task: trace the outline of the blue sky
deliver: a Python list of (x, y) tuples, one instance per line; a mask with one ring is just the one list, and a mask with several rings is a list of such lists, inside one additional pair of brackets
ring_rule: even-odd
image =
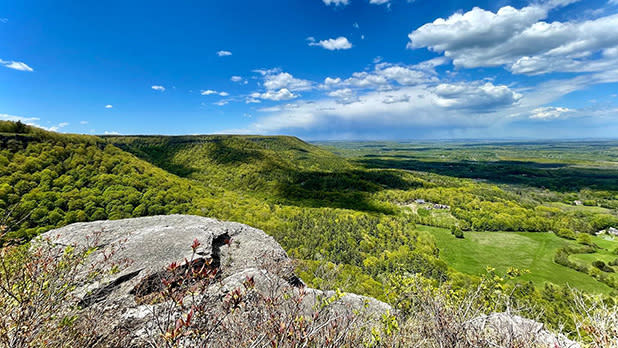
[(6, 0), (0, 3), (0, 119), (19, 120), (57, 131), (100, 134), (195, 134), (218, 133), (288, 134), (311, 140), (348, 139), (540, 138), (605, 138), (618, 136), (618, 0), (549, 0), (527, 1), (344, 0), (216, 1), (195, 0), (165, 1), (124, 1)]

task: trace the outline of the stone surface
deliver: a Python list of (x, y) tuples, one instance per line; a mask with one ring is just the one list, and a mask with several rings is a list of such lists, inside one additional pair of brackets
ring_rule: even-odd
[[(256, 290), (266, 293), (276, 288), (305, 293), (303, 302), (305, 313), (310, 314), (320, 300), (335, 294), (308, 288), (295, 276), (287, 254), (275, 240), (262, 231), (239, 223), (225, 222), (203, 217), (182, 215), (169, 215), (110, 221), (102, 221), (74, 224), (45, 233), (41, 237), (59, 246), (90, 246), (94, 237), (100, 247), (90, 255), (91, 260), (101, 260), (105, 258), (125, 265), (118, 274), (104, 276), (100, 281), (85, 284), (74, 292), (83, 308), (98, 308), (104, 323), (103, 332), (113, 332), (119, 327), (129, 328), (136, 339), (128, 341), (137, 346), (137, 340), (146, 341), (151, 328), (153, 311), (159, 305), (143, 304), (137, 296), (142, 287), (147, 287), (150, 278), (158, 280), (157, 275), (173, 262), (179, 263), (192, 257), (210, 259), (219, 269), (218, 281), (207, 290), (214, 294), (213, 298), (223, 299), (226, 294), (241, 286), (248, 277), (254, 278)], [(373, 299), (347, 293), (334, 304), (342, 309), (365, 309), (369, 312), (381, 314), (391, 309), (389, 305)], [(196, 239), (201, 243), (193, 256), (192, 244)], [(277, 267), (277, 275), (270, 272)]]
[[(564, 336), (554, 334), (545, 329), (543, 324), (530, 319), (507, 313), (493, 313), (476, 318), (467, 324), (470, 332), (480, 333), (486, 337), (491, 337), (495, 333), (502, 333), (499, 337), (503, 340), (512, 341), (519, 340), (529, 342), (530, 346), (542, 347), (577, 348), (581, 347), (578, 343), (570, 340)], [(509, 342), (499, 342), (497, 346), (501, 346)]]
[[(83, 308), (96, 308), (103, 325), (101, 329), (102, 335), (111, 335), (121, 327), (132, 336), (122, 344), (130, 346), (144, 346), (154, 331), (152, 316), (162, 304), (143, 303), (137, 296), (136, 289), (148, 283), (149, 279), (164, 271), (169, 264), (191, 258), (193, 254), (192, 245), (196, 238), (200, 243), (196, 250), (196, 257), (210, 260), (220, 271), (218, 281), (207, 289), (213, 299), (222, 302), (225, 296), (239, 287), (249, 278), (255, 280), (255, 290), (261, 293), (268, 293), (275, 289), (286, 289), (291, 295), (303, 293), (301, 311), (310, 316), (324, 299), (336, 296), (335, 292), (307, 288), (293, 273), (287, 254), (275, 240), (262, 231), (239, 223), (225, 222), (203, 217), (180, 215), (171, 215), (119, 220), (72, 224), (43, 234), (42, 238), (49, 239), (60, 247), (71, 245), (91, 245), (93, 236), (97, 237), (99, 248), (90, 255), (91, 260), (100, 260), (106, 257), (115, 262), (128, 262), (118, 274), (108, 275), (98, 281), (85, 284), (74, 292)], [(509, 333), (504, 339), (524, 339), (539, 346), (570, 348), (580, 348), (578, 344), (561, 336), (557, 336), (544, 329), (543, 325), (535, 321), (504, 313), (494, 313), (471, 320), (467, 325), (467, 333), (492, 337), (492, 332)], [(372, 298), (346, 293), (331, 304), (336, 314), (362, 310), (370, 317), (379, 318), (381, 314), (392, 310), (389, 305)]]

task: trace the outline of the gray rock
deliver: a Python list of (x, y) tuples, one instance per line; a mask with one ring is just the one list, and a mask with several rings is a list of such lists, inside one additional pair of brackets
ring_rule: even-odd
[(540, 347), (581, 348), (580, 344), (570, 340), (563, 335), (557, 335), (545, 329), (543, 324), (530, 319), (507, 313), (492, 313), (474, 319), (467, 324), (467, 331), (468, 335), (472, 335), (481, 336), (491, 340), (492, 338), (496, 347), (509, 346), (513, 342), (525, 342), (532, 347)]
[[(160, 283), (158, 276), (173, 262), (179, 263), (192, 257), (208, 260), (219, 269), (218, 281), (206, 290), (215, 298), (222, 300), (226, 294), (241, 286), (249, 277), (255, 281), (255, 289), (263, 294), (276, 289), (304, 294), (303, 304), (305, 312), (309, 314), (322, 298), (333, 296), (335, 292), (325, 292), (308, 288), (294, 275), (288, 255), (275, 240), (262, 231), (239, 223), (225, 222), (197, 216), (169, 215), (110, 221), (102, 221), (74, 224), (45, 233), (40, 237), (60, 246), (87, 246), (92, 244), (92, 239), (96, 237), (99, 248), (89, 256), (92, 263), (103, 259), (124, 265), (117, 274), (109, 274), (95, 282), (86, 283), (74, 292), (83, 308), (96, 308), (104, 324), (102, 333), (111, 333), (120, 327), (128, 328), (134, 337), (129, 339), (130, 345), (138, 345), (138, 341), (145, 342), (153, 333), (152, 316), (162, 304), (147, 304), (140, 301), (153, 281)], [(373, 299), (347, 293), (334, 303), (343, 310), (365, 309), (369, 312), (381, 314), (391, 309), (389, 305)], [(191, 246), (196, 238), (200, 243), (195, 256)]]

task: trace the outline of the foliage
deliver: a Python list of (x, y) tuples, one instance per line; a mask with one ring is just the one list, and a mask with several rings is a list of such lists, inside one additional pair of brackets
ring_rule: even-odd
[[(88, 346), (97, 342), (97, 317), (86, 311), (80, 311), (79, 305), (75, 304), (73, 291), (87, 280), (92, 282), (119, 265), (103, 260), (85, 264), (86, 258), (98, 244), (96, 234), (89, 239), (89, 245), (79, 247), (68, 246), (63, 249), (53, 247), (52, 241), (37, 241), (34, 245), (8, 246), (0, 249), (0, 307), (2, 311), (0, 318), (0, 345), (8, 347), (51, 347)], [(114, 246), (110, 246), (110, 256), (114, 251)]]

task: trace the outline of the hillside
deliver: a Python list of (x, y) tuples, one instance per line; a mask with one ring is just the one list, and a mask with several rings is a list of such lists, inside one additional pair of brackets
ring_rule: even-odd
[(392, 171), (384, 170), (368, 171), (353, 165), (343, 158), (314, 145), (306, 143), (295, 137), (279, 136), (182, 136), (172, 137), (150, 136), (107, 136), (103, 138), (114, 145), (181, 177), (190, 178), (212, 187), (223, 187), (229, 190), (247, 193), (270, 202), (315, 207), (325, 206), (370, 211), (383, 211), (384, 207), (377, 206), (369, 199), (368, 194), (387, 188), (407, 189), (417, 184), (412, 180)]
[[(570, 315), (570, 297), (556, 297), (556, 293), (568, 291), (566, 285), (574, 285), (592, 293), (610, 294), (616, 286), (613, 274), (601, 273), (592, 266), (597, 253), (610, 262), (612, 244), (608, 242), (603, 249), (582, 249), (579, 237), (590, 231), (613, 224), (615, 216), (609, 208), (563, 209), (547, 198), (552, 192), (521, 191), (488, 183), (431, 173), (393, 169), (367, 168), (359, 161), (351, 161), (324, 149), (292, 137), (226, 136), (193, 136), (173, 137), (151, 136), (101, 137), (58, 134), (30, 127), (16, 129), (15, 123), (0, 123), (0, 216), (10, 215), (10, 219), (2, 223), (12, 228), (3, 239), (30, 238), (45, 231), (72, 223), (177, 213), (198, 215), (243, 223), (260, 228), (273, 237), (297, 262), (297, 274), (310, 286), (318, 288), (338, 288), (391, 302), (410, 289), (402, 286), (411, 275), (421, 276), (434, 288), (449, 287), (463, 293), (490, 276), (501, 280), (500, 291), (511, 292), (512, 300), (535, 304), (527, 316), (539, 316), (548, 326), (559, 327), (562, 317)], [(512, 254), (524, 259), (509, 262), (507, 252), (501, 259), (491, 256), (504, 248), (511, 232), (552, 232), (557, 235), (578, 240), (574, 243), (546, 233), (517, 244)], [(463, 233), (463, 242), (449, 234), (448, 230)], [(544, 236), (551, 236), (551, 247), (544, 247)], [(433, 204), (448, 205), (448, 209), (431, 209)], [(417, 198), (423, 198), (432, 204), (416, 204)], [(533, 274), (513, 269), (527, 266)], [(444, 228), (438, 231), (417, 224)], [(485, 231), (504, 231), (492, 236)], [(498, 267), (487, 274), (487, 266)], [(571, 245), (573, 250), (556, 249)]]
[(186, 180), (173, 175), (107, 143), (98, 137), (89, 136), (61, 135), (27, 126), (18, 133), (7, 133), (15, 128), (13, 123), (1, 122), (0, 128), (0, 216), (11, 210), (12, 220), (6, 223), (19, 222), (8, 238), (30, 238), (49, 229), (75, 222), (122, 218), (181, 212), (189, 212), (194, 209), (194, 199), (213, 193)]
[[(176, 155), (199, 169), (192, 174), (179, 172), (177, 167), (170, 172), (155, 165), (157, 161), (148, 156), (152, 164), (109, 143), (113, 139), (120, 145), (119, 138), (105, 139), (97, 137), (64, 135), (27, 127), (20, 133), (3, 133), (4, 145), (0, 153), (0, 217), (10, 213), (11, 219), (4, 223), (14, 228), (4, 237), (29, 239), (42, 232), (76, 222), (123, 218), (175, 213), (188, 213), (246, 223), (263, 229), (276, 238), (295, 258), (306, 261), (305, 265), (311, 269), (325, 262), (342, 267), (339, 275), (331, 280), (345, 288), (380, 297), (384, 294), (380, 279), (401, 266), (440, 279), (446, 276), (446, 265), (435, 258), (435, 246), (428, 235), (414, 231), (414, 224), (407, 218), (393, 214), (375, 213), (382, 211), (392, 212), (392, 206), (371, 200), (370, 193), (384, 187), (366, 180), (374, 174), (362, 173), (362, 178), (352, 175), (353, 169), (328, 172), (325, 166), (329, 162), (340, 168), (349, 168), (345, 161), (327, 152), (293, 138), (223, 137), (202, 137), (190, 143), (189, 152), (194, 151), (195, 161), (189, 161), (182, 145), (162, 147), (161, 153)], [(285, 175), (303, 172), (326, 173), (310, 182), (321, 185), (325, 176), (333, 179), (328, 185), (316, 186), (289, 181)], [(236, 148), (231, 143), (242, 145), (245, 166), (238, 164), (237, 150), (225, 150), (229, 155), (207, 155), (209, 149)], [(253, 170), (264, 172), (261, 189), (253, 192), (250, 180), (233, 181), (247, 172), (259, 181)], [(304, 271), (306, 281), (321, 283), (324, 279)], [(175, 141), (179, 138), (145, 138), (157, 142)], [(306, 156), (299, 164), (286, 156)], [(269, 199), (267, 187), (280, 189)], [(298, 189), (296, 196), (290, 194), (290, 188)], [(14, 125), (4, 123), (5, 131)], [(384, 250), (398, 252), (384, 255)], [(215, 139), (211, 143), (203, 139)], [(150, 156), (156, 152), (150, 148)]]

